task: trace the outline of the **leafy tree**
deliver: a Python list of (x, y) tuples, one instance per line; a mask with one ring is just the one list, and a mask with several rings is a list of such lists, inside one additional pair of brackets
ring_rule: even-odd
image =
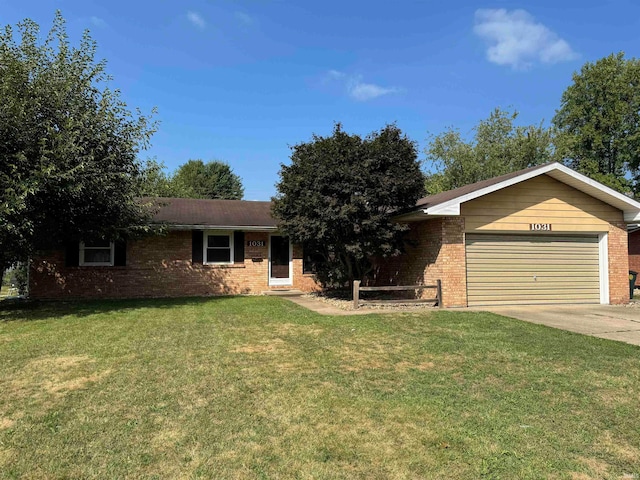
[(434, 173), (428, 175), (425, 186), (430, 195), (533, 166), (549, 162), (554, 159), (553, 136), (551, 130), (540, 125), (520, 126), (513, 125), (518, 113), (495, 109), (488, 118), (483, 120), (474, 128), (475, 134), (471, 141), (465, 141), (457, 129), (449, 129), (443, 133), (432, 137), (425, 151), (429, 163)]
[(139, 177), (143, 168), (136, 159), (140, 149), (147, 146), (154, 127), (149, 118), (138, 113), (134, 115), (127, 109), (118, 92), (105, 85), (109, 78), (105, 72), (105, 61), (95, 61), (96, 44), (86, 31), (77, 49), (69, 44), (64, 19), (57, 13), (51, 30), (43, 42), (38, 41), (39, 26), (31, 20), (25, 20), (17, 25), (21, 39), (15, 40), (12, 26), (7, 26), (0, 33), (0, 167), (0, 271), (16, 261), (25, 259), (37, 249), (70, 239), (110, 237), (114, 239), (144, 229), (148, 219), (146, 211), (135, 199), (139, 194)]
[(175, 180), (175, 176), (166, 172), (164, 164), (150, 159), (145, 162), (140, 180), (141, 184), (141, 194), (146, 197), (164, 197), (187, 198), (193, 197), (194, 193), (192, 189), (185, 186)]
[(231, 168), (227, 163), (219, 161), (212, 161), (205, 163), (201, 160), (190, 160), (178, 168), (172, 180), (174, 184), (174, 188), (184, 196), (192, 198), (233, 199), (242, 199), (244, 191), (240, 177), (234, 174)]
[(638, 175), (640, 167), (640, 59), (624, 59), (624, 52), (602, 58), (595, 63), (587, 62), (578, 73), (573, 73), (573, 84), (569, 86), (563, 94), (560, 108), (553, 119), (553, 123), (561, 133), (557, 142), (559, 154), (568, 159), (569, 165), (581, 172), (607, 185), (624, 193), (629, 193), (631, 189), (631, 176), (636, 175), (636, 192), (638, 193)]
[(402, 237), (406, 227), (390, 220), (393, 213), (412, 206), (423, 193), (423, 178), (417, 158), (417, 147), (393, 124), (364, 138), (344, 132), (338, 123), (330, 137), (313, 136), (312, 140), (292, 147), (291, 164), (281, 166), (277, 195), (274, 199), (273, 213), (280, 221), (280, 228), (294, 242), (304, 244), (306, 249), (323, 260), (316, 265), (316, 277), (325, 286), (338, 287), (366, 276), (371, 270), (371, 258), (375, 256), (387, 257), (400, 254), (403, 246)]

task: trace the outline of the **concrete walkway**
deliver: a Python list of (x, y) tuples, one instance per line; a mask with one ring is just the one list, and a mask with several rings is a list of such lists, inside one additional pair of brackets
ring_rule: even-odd
[(473, 310), (481, 310), (526, 321), (596, 337), (620, 341), (635, 345), (640, 345), (640, 305), (629, 306), (589, 305), (545, 305), (543, 306), (511, 306), (478, 308)]

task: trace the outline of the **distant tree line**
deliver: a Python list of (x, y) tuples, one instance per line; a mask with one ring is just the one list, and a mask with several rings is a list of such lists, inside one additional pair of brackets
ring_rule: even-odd
[(548, 128), (542, 125), (516, 126), (517, 113), (496, 109), (476, 126), (472, 140), (465, 140), (458, 129), (452, 128), (432, 137), (425, 151), (428, 169), (425, 186), (429, 193), (435, 193), (551, 161), (558, 161), (626, 195), (640, 197), (640, 60), (633, 58), (627, 60), (621, 51), (592, 63), (588, 62), (573, 77), (573, 82), (563, 93), (560, 105)]

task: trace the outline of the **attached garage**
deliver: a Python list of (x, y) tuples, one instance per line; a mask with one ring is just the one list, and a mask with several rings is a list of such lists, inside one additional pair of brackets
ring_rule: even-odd
[(466, 251), (467, 283), (467, 301), (469, 306), (527, 304), (577, 303), (601, 303), (599, 240), (598, 235), (511, 235), (467, 234), (465, 243)]
[(623, 304), (629, 301), (628, 277), (627, 224), (640, 222), (640, 203), (558, 163), (551, 163), (512, 173), (423, 198), (417, 202), (415, 209), (400, 215), (397, 219), (411, 224), (407, 253), (402, 259), (394, 260), (387, 271), (381, 271), (379, 278), (407, 284), (433, 284), (439, 278), (442, 282), (443, 307), (577, 303), (588, 304)]

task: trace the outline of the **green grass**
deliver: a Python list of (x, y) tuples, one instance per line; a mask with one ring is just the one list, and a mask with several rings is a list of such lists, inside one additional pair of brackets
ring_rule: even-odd
[(637, 478), (640, 473), (640, 349), (630, 345), (573, 334), (484, 313), (445, 312), (333, 317), (319, 316), (282, 299), (270, 297), (133, 301), (0, 306), (0, 478), (275, 478), (279, 479), (378, 478)]
[(0, 299), (4, 299), (4, 298), (17, 296), (18, 293), (16, 289), (11, 287), (8, 285), (1, 285), (0, 288)]

